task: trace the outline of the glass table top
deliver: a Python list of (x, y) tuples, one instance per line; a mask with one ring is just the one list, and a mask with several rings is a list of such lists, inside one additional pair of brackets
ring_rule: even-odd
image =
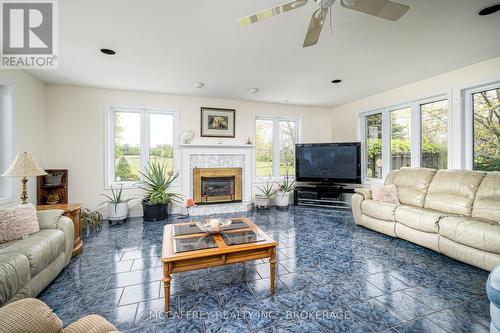
[(204, 233), (201, 229), (197, 227), (196, 223), (191, 223), (193, 224), (185, 225), (187, 224), (181, 225), (174, 225), (173, 231), (173, 235), (176, 236), (193, 234), (200, 233)]
[(184, 238), (174, 238), (174, 253), (178, 253), (192, 251), (207, 249), (212, 248), (216, 248), (217, 246), (212, 236), (207, 235), (207, 236), (196, 237)]
[(232, 223), (228, 226), (223, 229), (226, 230), (232, 230), (246, 228), (249, 226), (244, 222), (240, 220), (232, 220)]
[(258, 234), (253, 231), (243, 231), (241, 232), (221, 233), (221, 235), (225, 242), (228, 246), (244, 244), (257, 242), (266, 240), (265, 239), (265, 238)]

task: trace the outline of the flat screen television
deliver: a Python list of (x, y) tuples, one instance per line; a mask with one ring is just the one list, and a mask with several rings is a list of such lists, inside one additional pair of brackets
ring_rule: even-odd
[(341, 183), (361, 183), (361, 145), (358, 141), (353, 143), (333, 143), (311, 144), (296, 144), (296, 181), (311, 181)]

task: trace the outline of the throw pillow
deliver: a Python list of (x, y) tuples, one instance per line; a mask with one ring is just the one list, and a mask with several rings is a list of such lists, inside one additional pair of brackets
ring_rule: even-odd
[(397, 188), (396, 186), (392, 184), (393, 185), (381, 186), (372, 186), (372, 194), (373, 200), (379, 201), (382, 202), (386, 202), (395, 204), (399, 204), (400, 203), (397, 196)]
[(3, 242), (21, 239), (31, 234), (39, 231), (39, 227), (36, 208), (33, 204), (26, 204), (8, 208), (0, 209), (0, 242)]

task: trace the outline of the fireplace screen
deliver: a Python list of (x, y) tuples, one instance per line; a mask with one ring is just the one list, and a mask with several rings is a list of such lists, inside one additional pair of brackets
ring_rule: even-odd
[(223, 202), (237, 202), (242, 200), (242, 168), (195, 168), (193, 171), (193, 197), (196, 204), (203, 204)]
[(202, 189), (202, 197), (221, 196), (234, 196), (234, 186), (235, 184), (234, 177), (201, 177)]

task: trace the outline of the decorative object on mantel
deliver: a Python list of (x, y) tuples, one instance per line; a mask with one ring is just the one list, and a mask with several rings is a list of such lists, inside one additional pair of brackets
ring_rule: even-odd
[(275, 200), (276, 206), (280, 208), (288, 208), (289, 206), (291, 193), (295, 190), (295, 181), (291, 180), (290, 179), (288, 175), (283, 178), (283, 183), (278, 185), (278, 188)]
[(255, 195), (255, 203), (257, 207), (261, 209), (265, 209), (269, 208), (271, 199), (274, 198), (278, 190), (274, 188), (274, 183), (269, 183), (269, 181), (268, 180), (265, 186), (257, 186), (257, 188), (261, 193)]
[(144, 172), (140, 171), (140, 173), (143, 177), (141, 190), (142, 189), (146, 192), (145, 197), (142, 201), (143, 209), (143, 220), (148, 222), (164, 220), (168, 217), (168, 204), (179, 204), (182, 202), (182, 198), (179, 194), (168, 192), (169, 188), (178, 177), (180, 173), (178, 172), (168, 171), (165, 162), (161, 163), (156, 160), (152, 162), (148, 162), (146, 170)]
[(42, 169), (40, 167), (34, 158), (31, 153), (25, 152), (22, 153), (18, 153), (16, 157), (12, 163), (6, 171), (2, 175), (2, 177), (22, 177), (22, 189), (20, 198), (23, 204), (27, 204), (28, 195), (27, 192), (27, 185), (28, 177), (46, 175), (47, 173)]
[(68, 169), (45, 169), (46, 175), (37, 177), (37, 205), (68, 204)]
[(201, 137), (235, 138), (235, 110), (233, 109), (212, 108), (206, 107), (201, 107)]
[(131, 198), (123, 199), (123, 185), (120, 185), (120, 189), (115, 191), (115, 190), (111, 185), (111, 195), (102, 194), (106, 199), (101, 205), (107, 203), (108, 217), (110, 224), (121, 224), (125, 222), (128, 217), (128, 202), (135, 198)]
[(190, 144), (195, 135), (195, 133), (193, 129), (187, 129), (183, 131), (181, 136), (181, 140), (183, 144)]
[(252, 139), (252, 137), (248, 136), (245, 143), (248, 145), (249, 145), (253, 144)]

